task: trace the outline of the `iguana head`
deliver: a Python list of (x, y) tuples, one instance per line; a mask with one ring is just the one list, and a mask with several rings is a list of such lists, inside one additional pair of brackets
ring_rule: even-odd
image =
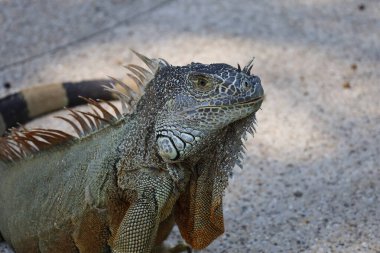
[[(161, 87), (160, 92), (166, 100), (156, 118), (155, 131), (157, 145), (160, 156), (167, 162), (177, 162), (182, 161), (200, 151), (206, 142), (210, 142), (217, 132), (232, 123), (255, 113), (260, 107), (264, 94), (259, 77), (249, 73), (252, 66), (252, 61), (241, 70), (240, 66), (236, 68), (226, 64), (210, 64), (192, 63), (184, 67), (162, 66), (156, 76), (157, 83), (165, 83), (165, 87)], [(159, 80), (161, 75), (167, 80)]]
[(183, 237), (194, 249), (203, 249), (224, 231), (222, 204), (223, 194), (228, 183), (228, 179), (235, 165), (241, 166), (244, 149), (243, 141), (247, 133), (254, 133), (255, 112), (260, 108), (264, 94), (260, 79), (256, 76), (250, 74), (252, 61), (242, 69), (225, 64), (206, 64), (194, 63), (184, 66), (173, 66), (161, 59), (150, 59), (144, 56), (137, 54), (153, 72), (149, 79), (145, 79), (146, 85), (144, 91), (145, 95), (141, 97), (131, 118), (135, 122), (136, 128), (130, 127), (128, 131), (134, 131), (133, 135), (128, 135), (132, 140), (125, 149), (129, 152), (120, 164), (120, 168), (134, 168), (143, 164), (151, 168), (161, 168), (158, 173), (167, 173), (172, 179), (179, 195), (174, 208), (174, 218)]

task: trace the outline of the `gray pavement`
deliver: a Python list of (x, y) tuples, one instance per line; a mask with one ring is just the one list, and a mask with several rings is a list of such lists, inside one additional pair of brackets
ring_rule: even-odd
[[(201, 252), (317, 252), (363, 252), (380, 253), (380, 10), (380, 2), (376, 0), (347, 0), (219, 1), (215, 0), (129, 1), (116, 0), (108, 1), (51, 1), (1, 0), (0, 5), (0, 96), (26, 86), (37, 84), (110, 76), (121, 77), (125, 74), (122, 64), (138, 61), (128, 49), (132, 48), (149, 56), (164, 58), (173, 64), (186, 64), (192, 61), (207, 62), (246, 63), (253, 55), (255, 59), (254, 73), (260, 76), (267, 96), (258, 117), (257, 135), (247, 141), (248, 151), (243, 170), (236, 169), (224, 201), (225, 209), (226, 233)], [(53, 126), (59, 124), (54, 119), (47, 117), (32, 123), (36, 125)], [(172, 244), (179, 238), (177, 232), (171, 238)], [(3, 83), (11, 83), (12, 89), (3, 88)]]

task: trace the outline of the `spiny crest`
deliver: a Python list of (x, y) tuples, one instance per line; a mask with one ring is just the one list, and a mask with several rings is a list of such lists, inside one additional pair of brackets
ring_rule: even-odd
[[(101, 100), (96, 100), (80, 97), (83, 99), (90, 105), (92, 105), (92, 112), (85, 112), (77, 110), (74, 110), (67, 108), (68, 111), (70, 111), (69, 116), (73, 117), (72, 118), (57, 116), (59, 118), (65, 121), (71, 125), (75, 131), (78, 137), (83, 137), (95, 131), (100, 129), (106, 125), (110, 124), (118, 119), (122, 116), (119, 110), (111, 103), (107, 101)], [(100, 102), (104, 102), (105, 104), (109, 105), (112, 109), (115, 115), (114, 115), (107, 111), (104, 107)]]
[(18, 129), (12, 128), (9, 135), (5, 137), (0, 138), (0, 160), (10, 160), (10, 161), (25, 157), (31, 154), (47, 148), (54, 145), (73, 139), (74, 137), (62, 131), (51, 129), (38, 129), (28, 130), (24, 128)]
[(238, 64), (238, 69), (237, 67), (238, 72), (242, 72), (241, 71), (246, 74), (249, 75), (250, 75), (251, 70), (253, 66), (253, 64), (254, 58), (252, 58), (248, 63), (246, 66), (245, 65), (242, 71), (241, 68), (240, 64)]
[(140, 58), (148, 67), (150, 71), (144, 68), (134, 64), (130, 64), (125, 66), (131, 73), (126, 74), (134, 82), (137, 87), (137, 92), (134, 90), (127, 84), (123, 82), (112, 77), (110, 77), (111, 81), (110, 86), (112, 87), (105, 86), (105, 90), (106, 90), (112, 93), (121, 101), (123, 113), (126, 114), (133, 112), (139, 100), (144, 93), (145, 87), (154, 77), (156, 73), (160, 66), (171, 66), (168, 62), (160, 58), (158, 59), (151, 59), (133, 50), (131, 50), (134, 54)]
[(220, 152), (218, 156), (216, 156), (220, 158), (214, 163), (215, 169), (214, 181), (213, 196), (214, 196), (213, 201), (216, 201), (220, 199), (219, 197), (223, 196), (224, 191), (228, 184), (228, 179), (233, 176), (233, 169), (236, 165), (241, 168), (243, 167), (242, 161), (245, 154), (246, 148), (244, 142), (247, 138), (248, 133), (253, 135), (255, 131), (255, 127), (254, 126), (256, 123), (255, 115), (251, 115), (250, 117), (240, 120), (234, 123), (227, 127), (226, 131), (223, 136), (223, 141), (224, 145), (218, 145), (217, 152)]
[[(244, 141), (244, 142), (243, 141), (238, 149), (238, 151), (236, 157), (235, 156), (236, 161), (236, 165), (242, 169), (243, 169), (243, 161), (246, 149), (244, 143), (248, 139), (247, 134), (249, 133), (253, 138), (256, 131), (255, 126), (256, 122), (255, 118), (252, 123), (248, 125), (243, 128), (243, 132), (241, 137)], [(228, 172), (232, 175), (232, 171)]]
[(226, 173), (230, 176), (232, 176), (232, 170), (234, 165), (236, 165), (240, 168), (243, 169), (243, 159), (245, 154), (246, 148), (244, 144), (245, 141), (247, 141), (248, 137), (247, 135), (250, 134), (253, 138), (256, 131), (255, 126), (256, 122), (256, 118), (254, 116), (250, 121), (246, 121), (250, 123), (248, 123), (242, 124), (238, 123), (239, 126), (234, 130), (236, 136), (231, 138), (232, 143), (230, 143), (230, 149), (231, 147), (230, 154), (235, 153), (231, 156), (233, 163), (228, 166), (224, 166), (225, 173)]
[[(164, 59), (151, 59), (132, 50), (131, 51), (135, 54), (147, 65), (150, 71), (142, 67), (132, 64), (125, 66), (131, 73), (126, 74), (137, 86), (137, 92), (127, 84), (110, 76), (110, 86), (104, 86), (105, 90), (112, 93), (120, 100), (122, 107), (122, 114), (111, 102), (102, 100), (82, 97), (91, 107), (92, 111), (86, 112), (67, 108), (70, 117), (66, 117), (56, 116), (70, 124), (80, 139), (81, 138), (106, 126), (128, 114), (133, 113), (138, 101), (144, 93), (145, 86), (154, 78), (155, 74), (160, 66), (170, 66)], [(19, 130), (12, 128), (9, 135), (5, 137), (0, 137), (0, 160), (7, 160), (11, 161), (22, 158), (39, 151), (75, 138), (75, 137), (62, 131), (51, 129), (37, 129), (29, 130), (22, 128)], [(105, 108), (104, 104), (108, 105), (112, 113)]]

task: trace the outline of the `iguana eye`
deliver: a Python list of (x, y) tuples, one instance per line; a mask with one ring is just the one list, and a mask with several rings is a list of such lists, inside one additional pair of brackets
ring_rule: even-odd
[(200, 76), (196, 76), (193, 81), (194, 82), (194, 86), (197, 90), (202, 91), (209, 91), (211, 90), (213, 86), (213, 82), (210, 80), (209, 80), (204, 76), (198, 75)]
[(201, 87), (205, 87), (207, 84), (207, 80), (205, 80), (202, 78), (201, 77), (198, 81), (198, 86)]

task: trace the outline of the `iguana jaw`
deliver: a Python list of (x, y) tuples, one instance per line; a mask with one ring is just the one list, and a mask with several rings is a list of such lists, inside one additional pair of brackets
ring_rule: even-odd
[[(259, 109), (263, 100), (263, 95), (237, 104), (216, 106), (214, 105), (200, 106), (187, 111), (181, 114), (185, 116), (181, 121), (173, 122), (171, 126), (167, 126), (160, 130), (156, 130), (156, 140), (159, 154), (163, 158), (165, 162), (174, 163), (182, 161), (194, 155), (198, 152), (201, 152), (203, 146), (211, 139), (217, 137), (217, 132), (221, 129), (229, 124), (253, 114)], [(208, 118), (200, 115), (208, 114), (206, 113), (210, 113)]]
[(262, 96), (259, 97), (255, 97), (246, 99), (241, 102), (233, 103), (231, 104), (230, 100), (225, 100), (224, 102), (223, 100), (221, 105), (209, 105), (213, 103), (205, 103), (205, 105), (203, 105), (203, 104), (194, 108), (189, 109), (184, 111), (185, 112), (195, 111), (196, 110), (206, 108), (219, 108), (223, 107), (224, 108), (228, 108), (239, 107), (250, 106), (254, 105), (262, 101), (264, 97)]
[(245, 102), (240, 103), (237, 105), (250, 105), (257, 104), (257, 103), (262, 101), (264, 97), (262, 96), (255, 98), (251, 100), (249, 100)]

